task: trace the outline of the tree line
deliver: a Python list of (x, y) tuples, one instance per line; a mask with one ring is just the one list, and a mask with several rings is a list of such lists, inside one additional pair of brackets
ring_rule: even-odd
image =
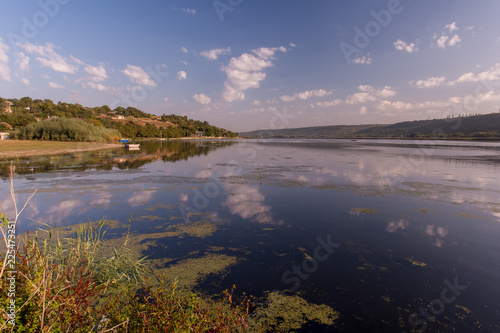
[[(186, 116), (170, 115), (155, 116), (133, 107), (126, 107), (119, 106), (112, 110), (108, 105), (89, 108), (81, 105), (62, 102), (55, 103), (49, 99), (33, 99), (29, 97), (24, 97), (20, 99), (6, 99), (0, 98), (0, 131), (9, 130), (7, 124), (11, 125), (18, 132), (17, 137), (29, 137), (35, 129), (40, 130), (41, 126), (27, 126), (47, 119), (64, 118), (77, 118), (96, 127), (101, 127), (117, 131), (122, 137), (133, 138), (172, 138), (201, 135), (212, 137), (236, 137), (237, 133), (211, 125), (206, 121), (202, 121), (190, 119)], [(155, 121), (156, 126), (150, 123), (140, 124), (139, 119)], [(63, 133), (54, 137), (61, 139), (68, 140), (68, 135)], [(12, 113), (5, 112), (8, 102), (12, 103), (11, 109)], [(50, 126), (52, 131), (54, 126), (44, 122), (44, 126)], [(118, 120), (119, 116), (124, 116), (124, 120)], [(71, 126), (76, 126), (74, 122)], [(50, 136), (45, 133), (45, 137)]]

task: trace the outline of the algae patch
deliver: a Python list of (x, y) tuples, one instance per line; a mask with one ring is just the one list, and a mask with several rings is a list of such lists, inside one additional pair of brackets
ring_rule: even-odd
[(351, 208), (350, 210), (350, 214), (354, 215), (367, 214), (371, 214), (371, 215), (381, 212), (377, 209), (363, 208)]
[(411, 258), (404, 258), (413, 265), (415, 266), (422, 267), (426, 267), (429, 265), (426, 263), (420, 262)]
[(267, 305), (259, 308), (255, 310), (250, 321), (250, 325), (254, 328), (270, 326), (273, 332), (288, 332), (301, 329), (303, 325), (311, 321), (314, 321), (320, 324), (327, 325), (333, 325), (335, 321), (339, 317), (339, 313), (334, 310), (330, 307), (324, 304), (320, 305), (309, 303), (304, 299), (296, 295), (290, 296), (285, 295), (279, 292), (272, 292), (267, 295)]
[(191, 290), (199, 282), (210, 274), (220, 274), (238, 262), (238, 258), (221, 254), (216, 254), (215, 253), (199, 258), (192, 258), (181, 261), (176, 264), (171, 266), (166, 269), (166, 274), (173, 279), (178, 279), (177, 285), (181, 288)]
[(204, 238), (210, 236), (217, 231), (217, 226), (207, 221), (200, 221), (198, 222), (193, 222), (188, 224), (182, 223), (177, 224), (169, 226), (163, 235), (167, 237), (177, 237), (182, 238), (186, 235), (194, 237)]

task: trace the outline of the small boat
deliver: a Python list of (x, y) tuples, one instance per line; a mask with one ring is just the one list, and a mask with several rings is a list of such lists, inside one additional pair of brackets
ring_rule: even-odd
[(140, 150), (140, 144), (127, 144), (126, 143), (125, 148), (128, 150)]

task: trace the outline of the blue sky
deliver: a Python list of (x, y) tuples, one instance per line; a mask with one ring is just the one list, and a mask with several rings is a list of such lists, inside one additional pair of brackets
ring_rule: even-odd
[(319, 1), (289, 0), (141, 1), (51, 0), (29, 1), (3, 0), (0, 5), (0, 96), (6, 98), (30, 97), (77, 103), (87, 106), (133, 106), (154, 114), (178, 114), (202, 120), (236, 131), (322, 125), (390, 123), (413, 119), (445, 118), (449, 115), (498, 112), (500, 108), (500, 2), (496, 0), (411, 0)]

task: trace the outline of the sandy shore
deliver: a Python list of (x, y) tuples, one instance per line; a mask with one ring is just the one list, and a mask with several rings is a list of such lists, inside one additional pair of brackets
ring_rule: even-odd
[(87, 151), (110, 149), (123, 147), (123, 144), (96, 143), (94, 142), (65, 142), (47, 141), (13, 140), (0, 140), (0, 159), (14, 158), (36, 156), (62, 154)]

